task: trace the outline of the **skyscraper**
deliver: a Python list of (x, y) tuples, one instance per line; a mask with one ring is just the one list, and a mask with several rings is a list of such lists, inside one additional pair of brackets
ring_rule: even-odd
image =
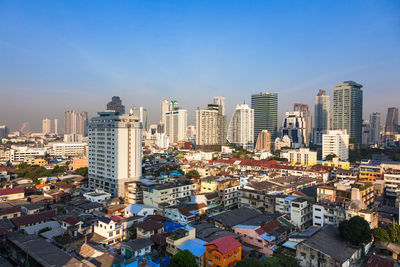
[(166, 119), (166, 114), (169, 110), (170, 112), (170, 103), (167, 99), (163, 99), (161, 103), (161, 117), (160, 124), (163, 124), (165, 129)]
[(214, 100), (214, 104), (215, 104), (221, 107), (221, 113), (224, 117), (226, 115), (225, 110), (225, 97), (221, 96), (216, 96), (212, 99)]
[(398, 132), (398, 108), (394, 107), (389, 107), (391, 108), (388, 108), (385, 126), (385, 142), (389, 141), (393, 141), (393, 140)]
[(126, 106), (122, 105), (122, 102), (119, 96), (113, 96), (111, 102), (107, 103), (107, 110), (113, 110), (119, 113), (120, 114), (124, 114), (125, 112), (125, 107)]
[(0, 125), (0, 138), (3, 138), (8, 136), (9, 132), (9, 130), (7, 126), (5, 125)]
[(115, 197), (123, 197), (126, 183), (140, 180), (142, 173), (142, 128), (137, 117), (129, 115), (106, 111), (107, 112), (99, 112), (99, 117), (92, 118), (89, 127), (89, 165), (88, 172), (90, 189), (101, 189), (112, 194)]
[(333, 107), (332, 130), (346, 130), (352, 140), (353, 139), (357, 144), (361, 144), (362, 140), (362, 122), (363, 100), (363, 96), (362, 85), (357, 83), (353, 81), (347, 81), (343, 82), (339, 82), (333, 90)]
[(212, 149), (212, 145), (216, 150), (218, 146), (224, 145), (226, 139), (225, 122), (225, 117), (223, 114), (223, 101), (215, 101), (214, 97), (214, 104), (209, 104), (207, 109), (196, 109), (196, 147), (202, 149), (207, 148)]
[(348, 135), (346, 130), (329, 130), (328, 133), (323, 135), (322, 156), (323, 160), (329, 155), (333, 154), (343, 161), (347, 161), (349, 157), (348, 149), (349, 145), (349, 135)]
[(316, 97), (315, 97), (314, 120), (314, 132), (313, 136), (314, 144), (321, 145), (322, 143), (322, 135), (326, 133), (330, 128), (330, 97), (325, 90), (319, 89), (319, 91)]
[(250, 108), (246, 103), (237, 105), (230, 121), (228, 129), (227, 138), (228, 142), (238, 145), (246, 149), (254, 149), (254, 110)]
[(58, 119), (54, 119), (54, 134), (58, 135), (59, 131), (58, 133)]
[(271, 139), (274, 140), (277, 136), (278, 114), (278, 94), (274, 93), (262, 92), (257, 94), (253, 94), (251, 97), (251, 107), (254, 111), (254, 143), (257, 139), (259, 134), (262, 130), (267, 130), (271, 135)]
[(304, 146), (305, 145), (306, 133), (306, 122), (302, 112), (298, 111), (295, 111), (291, 112), (286, 112), (286, 115), (283, 122), (282, 129), (282, 136), (288, 135), (291, 139), (293, 149), (294, 148), (299, 148)]
[(66, 111), (64, 117), (64, 134), (76, 134), (76, 121), (77, 117), (75, 112), (70, 110), (68, 111)]
[(379, 144), (380, 140), (381, 125), (380, 124), (380, 113), (376, 112), (370, 114), (370, 144)]
[(362, 129), (362, 144), (364, 145), (368, 145), (370, 141), (371, 137), (370, 139), (370, 121), (368, 120), (363, 120)]
[(271, 136), (268, 130), (262, 130), (259, 134), (257, 140), (255, 148), (257, 150), (259, 150), (267, 152), (271, 152)]
[(179, 141), (182, 141), (187, 140), (187, 110), (178, 108), (178, 104), (177, 101), (171, 101), (170, 104), (170, 111), (166, 111), (166, 117), (165, 132), (169, 139), (170, 144), (175, 144)]
[(51, 120), (47, 118), (44, 118), (42, 121), (42, 133), (45, 134), (50, 134), (51, 132)]
[(305, 104), (295, 103), (294, 106), (294, 111), (298, 111), (301, 112), (303, 117), (305, 121), (305, 129), (304, 144), (308, 146), (311, 140), (312, 132), (312, 117), (310, 111), (309, 106)]
[(87, 136), (88, 134), (88, 116), (87, 112), (81, 112), (77, 114), (76, 115), (76, 134), (84, 136)]
[(130, 114), (135, 116), (138, 117), (140, 122), (142, 123), (144, 131), (147, 131), (148, 127), (147, 114), (147, 109), (146, 109), (143, 107), (132, 107), (134, 108), (130, 109)]

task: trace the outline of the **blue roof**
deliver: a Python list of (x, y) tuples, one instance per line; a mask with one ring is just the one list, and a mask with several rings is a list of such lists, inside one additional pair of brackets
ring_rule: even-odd
[(267, 234), (269, 233), (263, 233), (265, 234), (261, 234), (260, 237), (268, 241), (269, 242), (270, 242), (276, 239), (274, 236)]
[(200, 239), (195, 238), (195, 239), (188, 240), (178, 247), (181, 250), (188, 250), (196, 257), (201, 257), (206, 251), (206, 247), (203, 245), (207, 244), (207, 242)]
[(175, 231), (176, 229), (183, 228), (184, 226), (175, 222), (169, 221), (170, 222), (165, 222), (163, 223), (164, 227), (163, 226), (164, 230), (164, 231), (169, 233)]
[(142, 209), (147, 208), (155, 209), (156, 208), (140, 204), (131, 204), (127, 206), (124, 210), (133, 213), (131, 214), (136, 214), (142, 210)]
[(184, 229), (188, 231), (189, 231), (195, 228), (189, 225), (185, 225), (187, 226), (184, 226)]
[(294, 200), (298, 198), (298, 197), (293, 196), (289, 196), (284, 199), (290, 200)]
[(256, 229), (260, 227), (261, 226), (247, 225), (238, 224), (238, 225), (233, 226), (236, 228), (251, 229)]
[(282, 246), (293, 250), (296, 250), (296, 246), (298, 243), (291, 241), (286, 241), (286, 242), (282, 244)]
[(270, 249), (273, 251), (274, 251), (278, 248), (280, 248), (276, 245)]

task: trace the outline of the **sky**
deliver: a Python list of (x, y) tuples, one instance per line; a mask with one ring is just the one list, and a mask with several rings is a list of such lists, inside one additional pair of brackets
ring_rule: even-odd
[(90, 117), (103, 110), (114, 94), (120, 96), (125, 107), (142, 106), (148, 109), (150, 123), (157, 123), (160, 118), (160, 103), (163, 98), (178, 100), (181, 107), (188, 110), (188, 124), (194, 124), (194, 112), (197, 107), (204, 107), (212, 101), (213, 96), (225, 95), (229, 115), (237, 103), (250, 103), (251, 94), (264, 91), (279, 93), (279, 125), (285, 111), (292, 110), (295, 102), (306, 103), (313, 110), (315, 97), (319, 88), (326, 89), (331, 96), (333, 87), (340, 81), (353, 80), (364, 86), (364, 118), (368, 118), (370, 112), (381, 112), (383, 119), (389, 106), (400, 107), (400, 0), (360, 1), (256, 1), (208, 0), (174, 1), (161, 0), (133, 1), (103, 1), (97, 0), (39, 1), (0, 0), (0, 125), (6, 124), (13, 130), (19, 129), (23, 122), (29, 122), (32, 131), (40, 131), (42, 117), (58, 118), (61, 124), (65, 110), (88, 111)]

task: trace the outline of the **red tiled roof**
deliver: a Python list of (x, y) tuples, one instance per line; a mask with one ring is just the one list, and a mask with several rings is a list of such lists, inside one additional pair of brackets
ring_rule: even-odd
[(35, 214), (22, 216), (20, 217), (12, 218), (11, 220), (17, 227), (26, 225), (36, 223), (43, 221), (47, 221), (56, 217), (56, 210), (51, 210), (47, 211)]
[(218, 197), (218, 193), (208, 193), (210, 194), (205, 194), (205, 196), (208, 200), (213, 199)]
[(372, 255), (369, 259), (365, 267), (394, 267), (395, 265), (395, 261), (389, 258), (382, 257), (377, 255)]
[(20, 212), (21, 212), (21, 208), (19, 207), (8, 207), (10, 208), (5, 208), (1, 210), (0, 211), (0, 216), (13, 213)]
[(5, 195), (9, 195), (13, 194), (24, 193), (24, 189), (22, 188), (10, 188), (6, 189), (1, 189), (0, 192), (0, 196)]
[(261, 228), (259, 228), (255, 230), (256, 233), (260, 235), (265, 233), (265, 231)]
[(74, 217), (70, 217), (72, 216), (65, 218), (63, 221), (71, 225), (75, 225), (79, 223), (80, 222), (81, 222), (80, 220)]
[(136, 224), (136, 227), (142, 229), (143, 231), (147, 231), (156, 230), (162, 228), (163, 228), (163, 224), (159, 221), (158, 221), (151, 219), (147, 219), (142, 222)]
[(231, 236), (225, 236), (212, 241), (206, 244), (205, 245), (205, 246), (214, 245), (219, 252), (224, 255), (233, 250), (236, 248), (241, 246), (241, 243)]
[(263, 225), (262, 228), (265, 232), (268, 232), (280, 226), (281, 226), (281, 224), (279, 220), (277, 219), (274, 220), (268, 223)]

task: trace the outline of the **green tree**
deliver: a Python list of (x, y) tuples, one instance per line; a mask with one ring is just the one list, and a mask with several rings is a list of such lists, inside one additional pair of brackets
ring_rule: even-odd
[(272, 256), (273, 257), (269, 257), (265, 258), (263, 262), (264, 262), (264, 266), (267, 267), (274, 267), (281, 266), (280, 263), (280, 259), (278, 257)]
[(134, 226), (136, 225), (132, 225), (132, 226), (128, 228), (129, 239), (132, 240), (132, 239), (136, 239), (137, 235), (137, 228)]
[(372, 232), (370, 228), (369, 223), (364, 219), (358, 216), (354, 216), (356, 217), (353, 217), (349, 220), (345, 220), (340, 223), (339, 226), (340, 235), (346, 240), (355, 245), (362, 246), (363, 246), (368, 243), (372, 240)]
[(88, 175), (88, 167), (81, 167), (83, 168), (79, 168), (74, 171), (75, 174), (80, 175), (84, 177), (87, 177)]
[(236, 263), (235, 267), (262, 267), (265, 265), (262, 262), (255, 258), (251, 257), (248, 257), (244, 258), (240, 261)]
[(387, 231), (390, 241), (397, 244), (400, 244), (400, 225), (397, 223), (392, 223), (388, 225), (387, 226), (386, 231)]
[(172, 257), (170, 262), (168, 266), (171, 267), (197, 267), (196, 260), (195, 256), (188, 250), (182, 250), (184, 251), (180, 251)]
[(334, 154), (330, 154), (326, 156), (325, 159), (325, 160), (330, 161), (334, 158), (338, 157)]
[(45, 227), (41, 229), (38, 231), (38, 234), (40, 234), (44, 232), (50, 231), (52, 229), (49, 227)]
[(390, 241), (390, 238), (388, 232), (383, 228), (380, 227), (373, 230), (373, 235), (375, 239), (375, 240), (379, 241), (386, 242)]
[(196, 179), (200, 178), (200, 175), (197, 170), (191, 170), (187, 172), (185, 176), (188, 178), (196, 178)]

